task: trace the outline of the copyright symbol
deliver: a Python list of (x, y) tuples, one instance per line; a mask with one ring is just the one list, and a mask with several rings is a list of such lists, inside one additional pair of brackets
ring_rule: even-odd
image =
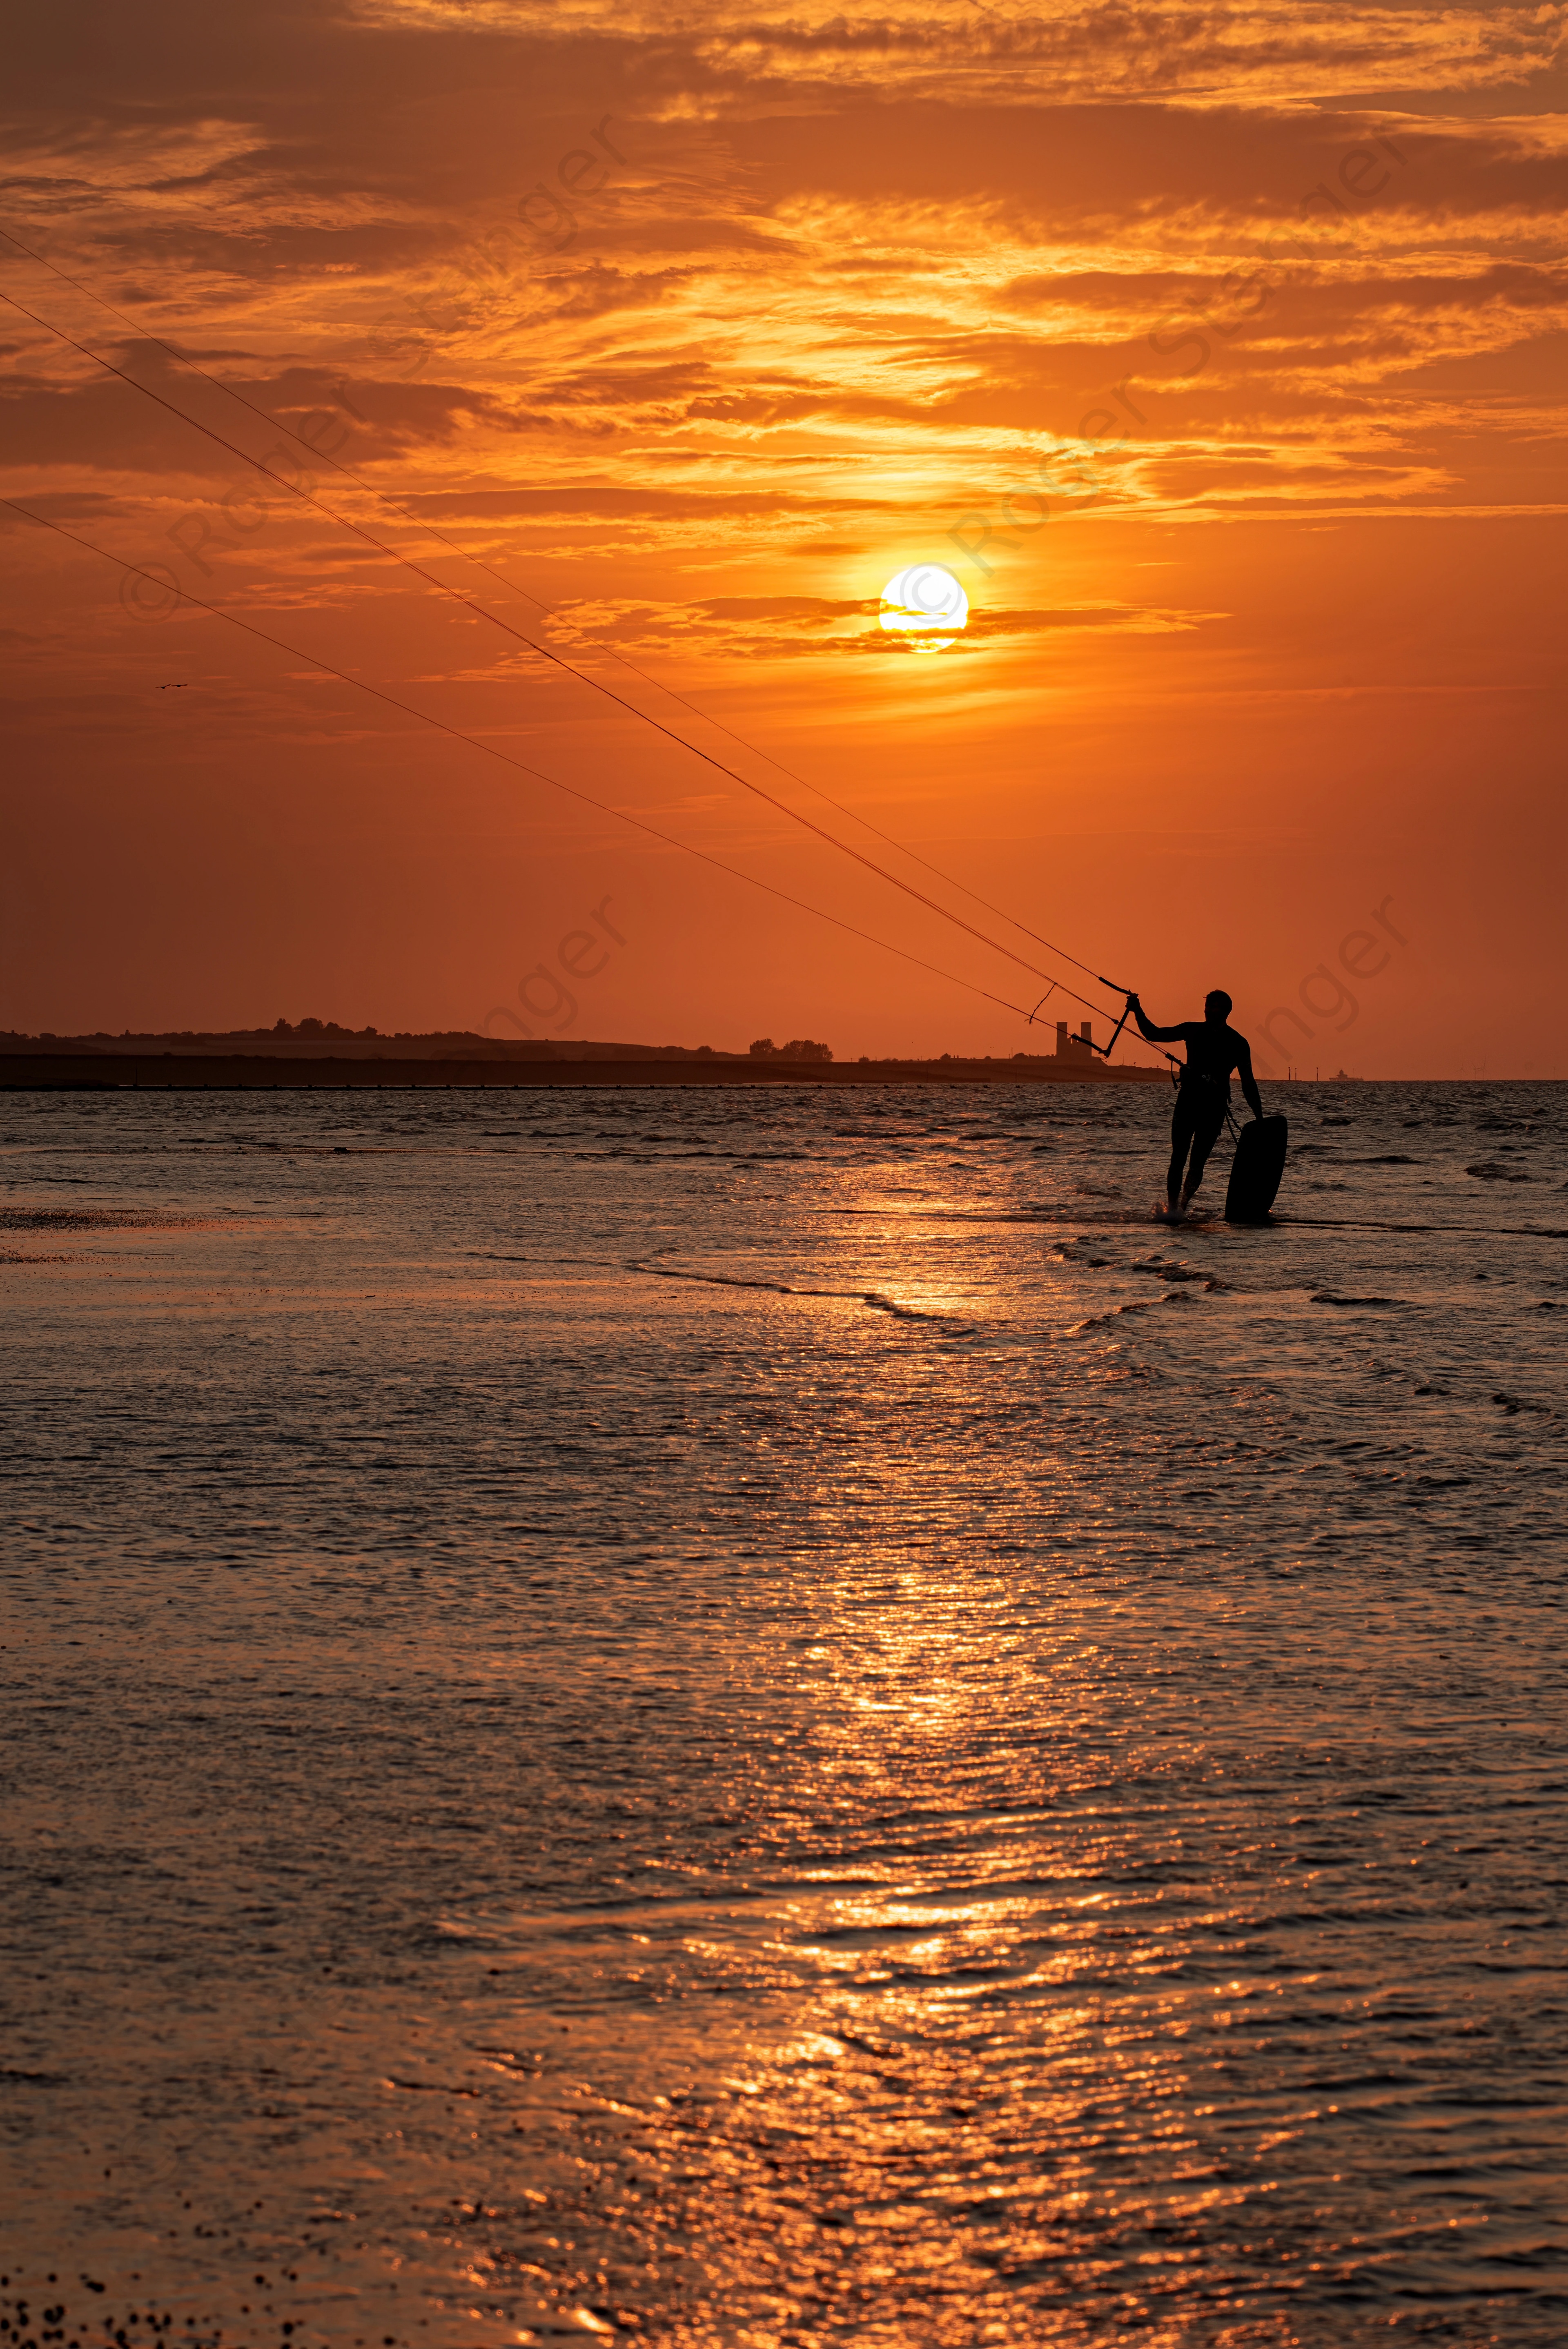
[(156, 621), (167, 618), (183, 599), (178, 578), (169, 566), (156, 564), (123, 573), (119, 592), (121, 606), (139, 620)]
[(961, 601), (961, 592), (954, 594), (957, 584), (953, 574), (943, 566), (928, 564), (913, 567), (904, 574), (904, 599), (907, 605), (932, 618), (948, 621), (957, 617)]

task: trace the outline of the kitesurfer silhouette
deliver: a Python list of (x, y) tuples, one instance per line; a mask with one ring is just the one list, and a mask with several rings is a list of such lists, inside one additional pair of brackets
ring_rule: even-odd
[(1238, 1071), (1243, 1095), (1255, 1119), (1265, 1114), (1253, 1071), (1249, 1042), (1227, 1024), (1233, 999), (1222, 990), (1212, 990), (1205, 999), (1205, 1019), (1161, 1028), (1149, 1020), (1135, 992), (1126, 998), (1140, 1034), (1150, 1042), (1181, 1042), (1186, 1053), (1171, 1125), (1172, 1152), (1167, 1176), (1168, 1208), (1172, 1216), (1186, 1210), (1201, 1184), (1205, 1165), (1222, 1129), (1230, 1098), (1229, 1080), (1233, 1070)]

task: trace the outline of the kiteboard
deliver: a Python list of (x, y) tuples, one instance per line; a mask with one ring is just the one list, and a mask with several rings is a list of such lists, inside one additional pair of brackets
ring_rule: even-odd
[(1285, 1164), (1288, 1137), (1288, 1120), (1282, 1114), (1249, 1121), (1241, 1130), (1229, 1179), (1224, 1213), (1227, 1223), (1255, 1224), (1266, 1221), (1281, 1184)]

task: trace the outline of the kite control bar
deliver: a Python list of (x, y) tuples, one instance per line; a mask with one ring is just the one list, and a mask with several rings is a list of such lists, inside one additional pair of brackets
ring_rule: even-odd
[[(1102, 1060), (1109, 1060), (1115, 1050), (1115, 1041), (1127, 1025), (1127, 1003), (1122, 1003), (1122, 1015), (1110, 1034), (1110, 1043), (1100, 1045), (1094, 1040), (1094, 1036), (1078, 1040), (1086, 1040), (1092, 1052), (1099, 1052)], [(1108, 979), (1101, 970), (1096, 970), (1094, 976), (1103, 987), (1108, 987), (1113, 996), (1131, 996), (1131, 988), (1128, 987), (1118, 987), (1114, 979)], [(1036, 1011), (1028, 1014), (1028, 1028), (1036, 1024), (1036, 1012), (1040, 1009), (1040, 1003), (1049, 1003), (1049, 999), (1057, 993), (1057, 982), (1052, 981), (1040, 997), (1040, 1002), (1036, 1004)]]
[[(1101, 975), (1097, 975), (1100, 983), (1114, 993), (1120, 992), (1124, 997), (1124, 1008), (1103, 1054), (1109, 1064), (1111, 1053), (1128, 1019), (1131, 1007), (1132, 991), (1119, 988)], [(1164, 1051), (1163, 1055), (1175, 1070), (1181, 1065), (1172, 1054)], [(1093, 1045), (1090, 1039), (1090, 1049), (1099, 1052), (1100, 1048)]]
[[(1102, 1048), (1093, 1043), (1092, 1037), (1086, 1038), (1089, 1050), (1109, 1061), (1115, 1045), (1127, 1020), (1130, 1005), (1124, 1001), (1124, 1008), (1108, 1045)], [(1114, 994), (1119, 993), (1128, 999), (1131, 991), (1119, 987), (1102, 975), (1095, 974), (1099, 983)], [(1054, 981), (1030, 1012), (1027, 1024), (1031, 1024), (1042, 1006), (1057, 989)]]
[[(1114, 994), (1121, 994), (1124, 998), (1124, 1008), (1107, 1046), (1102, 1048), (1093, 1042), (1092, 1036), (1076, 1040), (1087, 1042), (1089, 1050), (1109, 1061), (1129, 1016), (1133, 991), (1121, 988), (1100, 974), (1094, 974), (1099, 983)], [(1035, 1017), (1056, 988), (1054, 982), (1028, 1014), (1028, 1024), (1032, 1024)], [(1174, 1069), (1181, 1066), (1173, 1054), (1165, 1051), (1163, 1055)]]
[(1101, 975), (1098, 975), (1100, 984), (1109, 988), (1114, 993), (1121, 993), (1125, 999), (1122, 1012), (1103, 1055), (1108, 1061), (1128, 1018), (1130, 1006), (1131, 991), (1118, 988)]
[[(1110, 1053), (1127, 1020), (1131, 1006), (1133, 991), (1117, 988), (1114, 984), (1101, 975), (1097, 975), (1101, 985), (1124, 995), (1124, 1009), (1104, 1054), (1109, 1062)], [(1175, 1071), (1182, 1066), (1173, 1054), (1162, 1050), (1162, 1055)]]

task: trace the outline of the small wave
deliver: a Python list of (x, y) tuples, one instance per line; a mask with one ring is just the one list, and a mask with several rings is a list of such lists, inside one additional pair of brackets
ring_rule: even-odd
[(1312, 1303), (1339, 1307), (1395, 1308), (1408, 1305), (1410, 1300), (1377, 1296), (1348, 1296), (1332, 1292), (1314, 1292), (1310, 1299)]
[(1120, 1305), (1070, 1327), (1066, 1334), (1071, 1338), (1108, 1326), (1121, 1317), (1153, 1309), (1160, 1305), (1172, 1300), (1169, 1297), (1161, 1299), (1146, 1299)]
[(1156, 1257), (1134, 1260), (1130, 1269), (1172, 1283), (1196, 1283), (1211, 1288), (1227, 1286), (1212, 1276), (1183, 1263), (1168, 1263)]
[(177, 1213), (84, 1208), (0, 1211), (0, 1229), (60, 1231), (70, 1230), (146, 1230), (150, 1231), (232, 1228), (257, 1218), (229, 1216), (202, 1216)]
[(708, 1285), (762, 1290), (790, 1297), (824, 1298), (860, 1303), (899, 1319), (913, 1321), (944, 1321), (952, 1318), (907, 1306), (877, 1291), (843, 1291), (795, 1286), (777, 1280), (737, 1276), (707, 1275), (633, 1260), (624, 1268), (659, 1277)]

